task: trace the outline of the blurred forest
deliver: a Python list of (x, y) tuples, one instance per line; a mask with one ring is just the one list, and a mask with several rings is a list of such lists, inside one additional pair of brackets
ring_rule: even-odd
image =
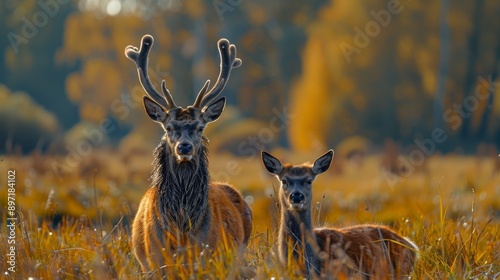
[(500, 144), (500, 106), (498, 73), (500, 66), (500, 2), (491, 0), (462, 1), (416, 1), (376, 0), (324, 1), (166, 0), (18, 0), (4, 0), (0, 8), (0, 54), (0, 152), (31, 152), (34, 148), (44, 152), (65, 153), (69, 146), (85, 138), (97, 146), (130, 149), (152, 149), (161, 135), (161, 130), (144, 115), (140, 98), (143, 94), (138, 81), (135, 65), (122, 54), (126, 45), (138, 45), (143, 34), (152, 34), (156, 40), (150, 58), (150, 74), (157, 86), (164, 79), (178, 104), (185, 106), (191, 103), (207, 78), (216, 80), (219, 62), (216, 43), (220, 37), (227, 37), (236, 47), (244, 65), (234, 71), (224, 93), (228, 100), (228, 106), (221, 120), (211, 125), (208, 134), (217, 135), (211, 149), (248, 156), (263, 148), (283, 147), (302, 152), (338, 147), (347, 139), (360, 139), (375, 149), (382, 149), (386, 140), (391, 139), (407, 148), (434, 137), (439, 130), (443, 141), (434, 140), (436, 149), (445, 152), (475, 152), (478, 143)]

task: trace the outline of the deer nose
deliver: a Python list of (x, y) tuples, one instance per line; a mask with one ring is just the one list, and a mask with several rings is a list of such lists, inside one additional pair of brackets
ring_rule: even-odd
[(193, 146), (191, 144), (187, 143), (180, 143), (179, 145), (178, 143), (177, 150), (178, 154), (183, 155), (189, 155), (191, 153)]
[(290, 195), (290, 201), (295, 204), (301, 203), (304, 202), (305, 198), (303, 194), (299, 192), (295, 192)]

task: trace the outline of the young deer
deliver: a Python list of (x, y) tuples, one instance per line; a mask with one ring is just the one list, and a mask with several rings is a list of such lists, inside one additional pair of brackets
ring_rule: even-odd
[(207, 140), (203, 135), (204, 127), (219, 118), (225, 106), (225, 97), (216, 98), (224, 88), (230, 75), (231, 69), (241, 66), (241, 60), (236, 57), (236, 47), (224, 39), (219, 40), (218, 45), (221, 61), (219, 77), (213, 88), (208, 92), (209, 79), (200, 91), (193, 105), (183, 109), (176, 105), (163, 80), (161, 85), (163, 96), (159, 94), (148, 77), (148, 55), (154, 41), (152, 36), (146, 35), (142, 37), (140, 50), (132, 46), (127, 46), (124, 54), (136, 64), (140, 81), (148, 96), (144, 96), (143, 101), (146, 112), (153, 121), (159, 123), (166, 133), (154, 151), (152, 178), (152, 185), (143, 196), (133, 223), (132, 232), (132, 249), (141, 266), (143, 272), (152, 271), (164, 265), (163, 249), (170, 256), (178, 250), (192, 245), (205, 246), (214, 249), (224, 241), (229, 241), (242, 249), (248, 242), (252, 227), (252, 217), (251, 210), (238, 191), (226, 184), (211, 182), (208, 169), (208, 151), (206, 145)]
[(381, 279), (394, 278), (403, 279), (408, 278), (413, 269), (418, 249), (416, 245), (408, 239), (401, 236), (387, 227), (379, 225), (361, 225), (343, 228), (313, 228), (311, 211), (312, 195), (312, 183), (318, 175), (325, 172), (330, 166), (334, 151), (330, 150), (315, 161), (312, 165), (307, 163), (300, 165), (283, 164), (269, 153), (262, 151), (262, 157), (263, 163), (267, 170), (281, 181), (281, 186), (279, 190), (279, 200), (281, 216), (279, 232), (279, 258), (284, 266), (292, 258), (299, 263), (303, 271), (308, 278), (322, 276), (329, 274), (336, 276), (344, 275), (350, 279), (359, 277), (363, 279)]

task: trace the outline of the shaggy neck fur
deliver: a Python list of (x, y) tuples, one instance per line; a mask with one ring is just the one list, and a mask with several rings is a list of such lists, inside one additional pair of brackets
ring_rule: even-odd
[(199, 152), (190, 162), (178, 162), (175, 156), (167, 144), (165, 139), (162, 140), (155, 150), (154, 155), (152, 179), (153, 186), (157, 186), (160, 209), (160, 217), (163, 223), (163, 228), (174, 234), (192, 233), (196, 234), (199, 231), (203, 224), (209, 220), (208, 201), (209, 178), (208, 165), (208, 149), (202, 144)]
[(305, 273), (309, 279), (311, 272), (315, 271), (319, 274), (320, 262), (316, 256), (315, 249), (317, 242), (313, 230), (311, 218), (312, 216), (310, 207), (303, 211), (293, 211), (284, 207), (288, 207), (281, 200), (281, 219), (279, 235), (280, 245), (280, 253), (282, 261), (285, 262), (288, 258), (288, 252), (292, 249), (294, 259), (304, 263)]

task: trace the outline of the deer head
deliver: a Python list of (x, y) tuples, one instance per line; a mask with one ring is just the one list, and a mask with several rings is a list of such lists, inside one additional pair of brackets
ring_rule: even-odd
[(267, 171), (276, 176), (281, 181), (280, 196), (280, 202), (282, 206), (291, 211), (305, 211), (310, 209), (312, 198), (312, 182), (315, 180), (316, 176), (327, 171), (331, 163), (334, 154), (333, 150), (329, 150), (329, 151), (315, 160), (314, 164), (304, 164), (295, 166), (290, 164), (283, 164), (276, 158), (267, 152), (262, 150), (262, 160)]
[(216, 98), (224, 88), (230, 75), (231, 70), (240, 66), (242, 62), (239, 58), (236, 58), (236, 47), (229, 43), (228, 39), (219, 39), (218, 46), (221, 61), (218, 79), (212, 89), (208, 90), (210, 84), (210, 80), (207, 81), (199, 92), (193, 105), (183, 108), (176, 105), (171, 95), (166, 86), (165, 80), (161, 82), (162, 95), (160, 95), (151, 82), (148, 75), (148, 56), (155, 39), (150, 35), (146, 35), (142, 37), (140, 50), (133, 46), (127, 46), (125, 49), (125, 54), (130, 60), (134, 61), (137, 67), (139, 79), (143, 88), (148, 95), (143, 97), (143, 101), (146, 112), (151, 119), (160, 124), (165, 131), (165, 137), (172, 154), (176, 157), (178, 162), (191, 161), (198, 153), (205, 140), (203, 136), (203, 132), (207, 124), (218, 119), (224, 109), (225, 103), (225, 97)]

